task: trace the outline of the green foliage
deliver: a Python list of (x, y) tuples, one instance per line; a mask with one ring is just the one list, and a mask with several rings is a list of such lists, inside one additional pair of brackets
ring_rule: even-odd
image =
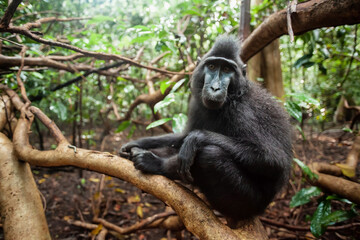
[(351, 209), (349, 210), (342, 210), (332, 211), (331, 208), (331, 195), (330, 198), (321, 199), (318, 206), (311, 219), (311, 222), (310, 229), (313, 235), (318, 238), (323, 234), (324, 234), (328, 226), (334, 225), (336, 223), (345, 221), (350, 219), (359, 215), (355, 208), (356, 204), (352, 204)]
[(312, 187), (302, 189), (293, 196), (290, 203), (290, 207), (295, 207), (306, 204), (306, 203), (310, 202), (310, 199), (315, 196), (318, 196), (323, 192), (317, 187), (312, 186)]
[(149, 129), (162, 125), (167, 122), (173, 119), (171, 118), (166, 118), (162, 119), (155, 121), (148, 125), (146, 129), (148, 130)]
[(321, 109), (319, 109), (320, 104), (318, 100), (315, 99), (304, 93), (299, 92), (301, 93), (291, 93), (286, 95), (286, 101), (284, 104), (285, 109), (286, 109), (290, 116), (297, 120), (298, 124), (296, 124), (296, 127), (302, 135), (304, 140), (306, 139), (305, 135), (299, 124), (303, 123), (303, 114), (306, 113), (310, 115), (314, 114), (315, 110), (321, 112)]
[(312, 172), (309, 167), (300, 160), (296, 158), (293, 158), (293, 162), (294, 160), (301, 169), (305, 175), (307, 177), (311, 180), (313, 180), (318, 179), (318, 175)]
[[(310, 225), (310, 229), (313, 235), (318, 238), (323, 234), (324, 234), (328, 226), (351, 219), (359, 214), (355, 208), (357, 206), (350, 201), (346, 199), (341, 198), (335, 195), (328, 195), (322, 192), (320, 188), (312, 186), (312, 187), (302, 189), (293, 196), (290, 203), (290, 207), (295, 207), (303, 205), (308, 203), (314, 197), (321, 196), (318, 201), (318, 206), (316, 210), (310, 219), (311, 223)], [(319, 178), (316, 174), (312, 173), (310, 169), (302, 162), (298, 159), (294, 158), (294, 161), (299, 165), (306, 177), (312, 180)], [(331, 204), (332, 201), (340, 201), (351, 205), (350, 210), (340, 210), (332, 211)]]

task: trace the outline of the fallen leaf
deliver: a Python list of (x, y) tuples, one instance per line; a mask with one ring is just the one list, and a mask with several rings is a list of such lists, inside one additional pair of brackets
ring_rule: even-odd
[(138, 205), (140, 206), (137, 206), (137, 211), (136, 209), (137, 215), (141, 218), (143, 218), (143, 211), (142, 206)]
[(355, 168), (352, 167), (346, 164), (343, 164), (339, 163), (335, 165), (338, 166), (341, 170), (343, 175), (348, 177), (351, 178), (355, 177)]
[(102, 224), (99, 224), (95, 229), (91, 231), (91, 235), (94, 236), (98, 235), (101, 230), (102, 230), (103, 226)]

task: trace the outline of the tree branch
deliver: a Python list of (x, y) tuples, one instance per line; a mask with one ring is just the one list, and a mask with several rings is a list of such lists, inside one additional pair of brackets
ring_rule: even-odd
[[(360, 1), (356, 0), (344, 0), (340, 1), (332, 0), (313, 0), (301, 3), (296, 6), (296, 13), (291, 14), (292, 26), (294, 33), (298, 35), (310, 30), (318, 28), (360, 23)], [(249, 37), (243, 42), (241, 56), (242, 60), (246, 62), (258, 52), (270, 43), (281, 36), (288, 33), (287, 24), (287, 8), (271, 15), (251, 33)]]
[[(76, 52), (81, 53), (87, 56), (97, 58), (95, 59), (108, 60), (123, 61), (134, 66), (166, 74), (179, 74), (178, 72), (174, 72), (161, 69), (144, 65), (140, 63), (129, 58), (124, 57), (119, 55), (113, 54), (102, 53), (84, 50), (80, 48), (58, 41), (48, 40), (40, 37), (36, 34), (32, 32), (28, 29), (34, 27), (35, 23), (30, 23), (20, 27), (15, 26), (7, 27), (0, 27), (0, 32), (17, 33), (28, 37), (36, 41), (47, 45), (61, 47), (67, 49), (72, 50)], [(192, 74), (187, 72), (183, 74)]]
[(6, 28), (8, 27), (13, 16), (18, 6), (22, 1), (23, 0), (13, 0), (8, 7), (5, 12), (4, 16), (1, 18), (0, 23), (0, 28)]

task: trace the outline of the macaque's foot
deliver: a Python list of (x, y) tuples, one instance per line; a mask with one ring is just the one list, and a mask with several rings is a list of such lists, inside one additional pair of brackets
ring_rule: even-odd
[(158, 174), (162, 175), (163, 173), (163, 159), (157, 156), (153, 153), (150, 151), (142, 149), (136, 147), (132, 147), (130, 156), (131, 154), (130, 160), (134, 162), (134, 165), (136, 169), (140, 170), (145, 173)]

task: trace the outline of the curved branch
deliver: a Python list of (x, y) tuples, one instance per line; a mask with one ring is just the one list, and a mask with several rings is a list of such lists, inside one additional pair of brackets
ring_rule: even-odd
[[(343, 0), (339, 1), (333, 0), (313, 0), (301, 3), (296, 6), (296, 12), (292, 13), (291, 17), (294, 34), (301, 34), (307, 31), (318, 28), (360, 23), (360, 1), (356, 0)], [(287, 33), (287, 10), (285, 9), (271, 15), (261, 24), (257, 27), (243, 43), (241, 57), (244, 62), (247, 62), (250, 58), (274, 40)]]

